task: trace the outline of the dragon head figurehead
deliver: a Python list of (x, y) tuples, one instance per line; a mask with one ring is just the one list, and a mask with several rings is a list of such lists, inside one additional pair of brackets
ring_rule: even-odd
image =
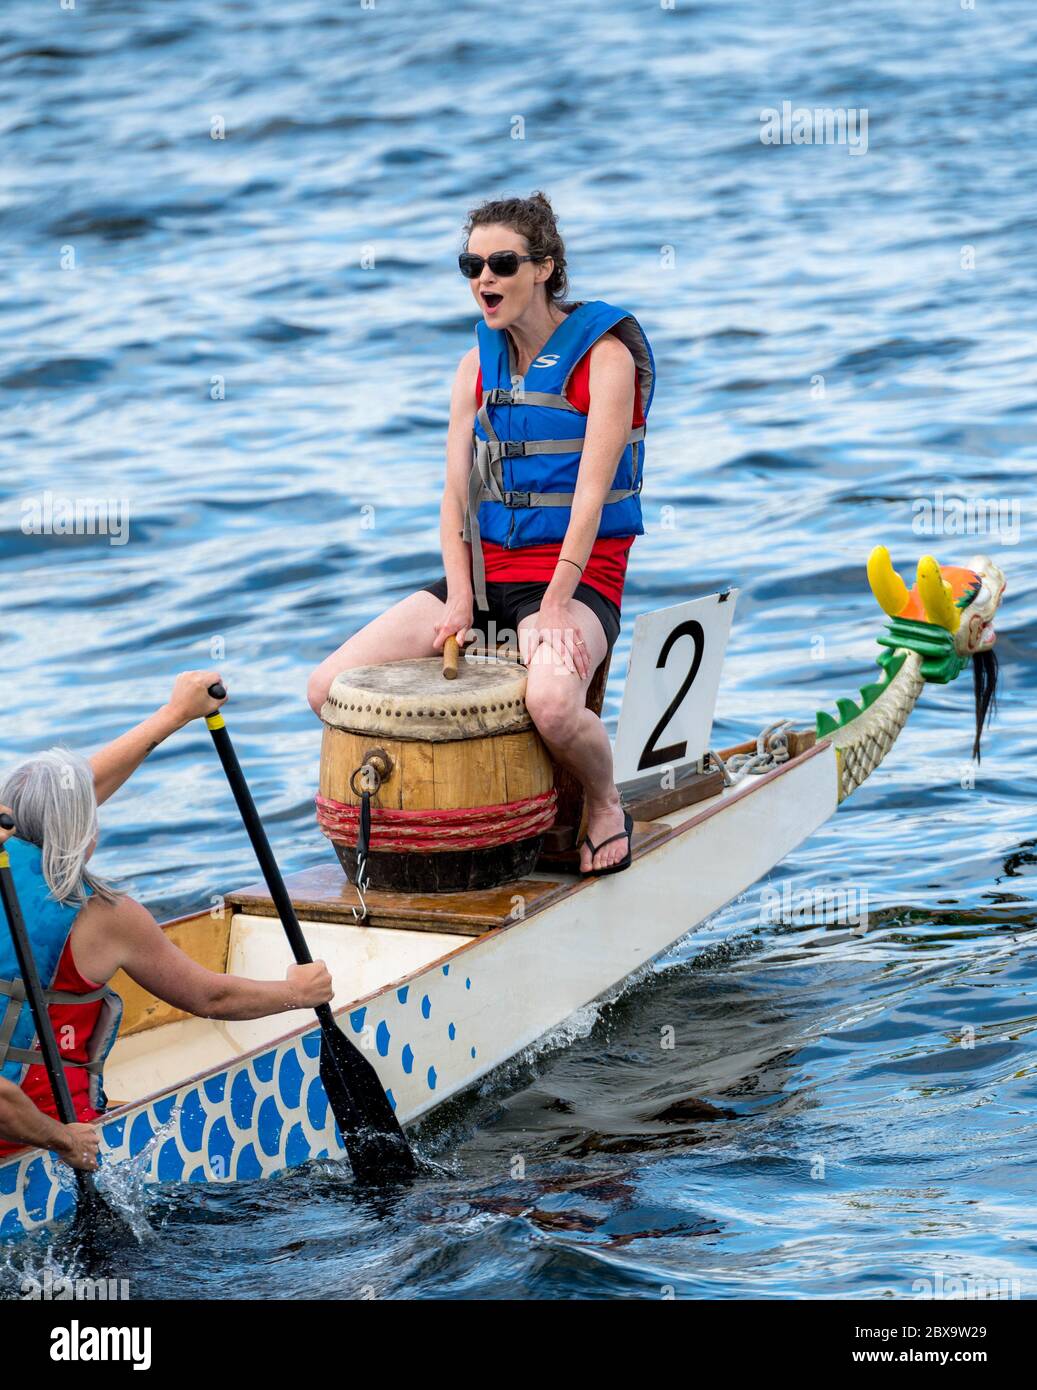
[(1005, 589), (1005, 579), (997, 565), (986, 556), (976, 556), (968, 567), (940, 566), (932, 556), (925, 556), (918, 562), (916, 583), (909, 592), (903, 579), (893, 568), (888, 550), (880, 544), (871, 552), (867, 567), (869, 583), (877, 602), (891, 618), (930, 624), (944, 629), (953, 636), (955, 649), (960, 657), (967, 658), (991, 650), (995, 641), (993, 619)]
[(999, 567), (986, 556), (973, 557), (968, 567), (941, 566), (929, 555), (918, 562), (916, 583), (910, 590), (893, 567), (887, 548), (879, 545), (870, 553), (867, 568), (869, 582), (876, 600), (890, 618), (889, 635), (878, 639), (885, 647), (914, 649), (922, 658), (921, 671), (926, 680), (945, 682), (955, 678), (969, 658), (973, 661), (976, 702), (976, 734), (972, 755), (979, 758), (980, 733), (994, 709), (997, 678), (997, 660), (993, 649), (996, 638), (993, 621), (1007, 584)]

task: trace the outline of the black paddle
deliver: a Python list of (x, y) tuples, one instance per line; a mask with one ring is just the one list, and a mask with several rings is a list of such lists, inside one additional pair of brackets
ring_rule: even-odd
[[(338, 1027), (327, 1003), (314, 1010), (321, 1027), (320, 1076), (358, 1182), (382, 1183), (408, 1177), (416, 1171), (416, 1162), (374, 1068)], [(298, 964), (312, 964), (312, 958), (235, 752), (221, 712), (216, 712), (205, 719), (293, 954)], [(223, 686), (215, 683), (207, 692), (216, 700), (227, 694)]]
[[(64, 1124), (76, 1123), (76, 1117), (35, 960), (21, 910), (6, 848), (0, 844), (0, 893), (27, 998), (34, 1020), (39, 1046), (47, 1072), (59, 1120)], [(106, 1245), (133, 1236), (131, 1226), (102, 1198), (91, 1173), (76, 1168), (75, 1173), (79, 1198), (72, 1235), (89, 1247), (99, 1242)], [(7, 813), (0, 813), (0, 829), (15, 830), (15, 823)]]

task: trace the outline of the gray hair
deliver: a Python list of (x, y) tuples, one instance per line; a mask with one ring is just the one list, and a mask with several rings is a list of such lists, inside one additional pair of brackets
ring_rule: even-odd
[(19, 838), (41, 848), (43, 873), (53, 898), (62, 903), (83, 904), (89, 889), (106, 901), (113, 902), (118, 894), (105, 882), (88, 871), (86, 864), (99, 829), (93, 772), (86, 758), (63, 748), (52, 748), (19, 765), (0, 786), (0, 802), (10, 808)]

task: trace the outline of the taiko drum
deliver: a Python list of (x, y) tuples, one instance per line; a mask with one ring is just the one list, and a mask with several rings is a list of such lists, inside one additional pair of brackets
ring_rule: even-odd
[(332, 843), (351, 881), (356, 882), (361, 803), (364, 787), (370, 788), (370, 835), (365, 877), (370, 888), (415, 892), (442, 892), (491, 887), (525, 876), (535, 867), (544, 834), (555, 820), (554, 766), (530, 719), (525, 703), (526, 668), (514, 660), (470, 657), (459, 662), (457, 680), (444, 680), (442, 659), (407, 660), (348, 670), (335, 679), (321, 713), (324, 729), (317, 808), (318, 824)]

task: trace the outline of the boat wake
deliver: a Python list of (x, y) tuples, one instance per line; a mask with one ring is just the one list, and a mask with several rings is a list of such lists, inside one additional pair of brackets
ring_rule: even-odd
[(719, 913), (688, 934), (660, 956), (644, 964), (604, 994), (522, 1049), (471, 1087), (452, 1098), (412, 1128), (411, 1136), (422, 1160), (440, 1172), (457, 1176), (465, 1169), (460, 1147), (499, 1114), (503, 1101), (537, 1084), (557, 1058), (567, 1054), (576, 1042), (583, 1041), (607, 1026), (614, 1009), (646, 987), (650, 989), (660, 973), (716, 967), (760, 948), (756, 936), (732, 935), (730, 922), (723, 928)]

